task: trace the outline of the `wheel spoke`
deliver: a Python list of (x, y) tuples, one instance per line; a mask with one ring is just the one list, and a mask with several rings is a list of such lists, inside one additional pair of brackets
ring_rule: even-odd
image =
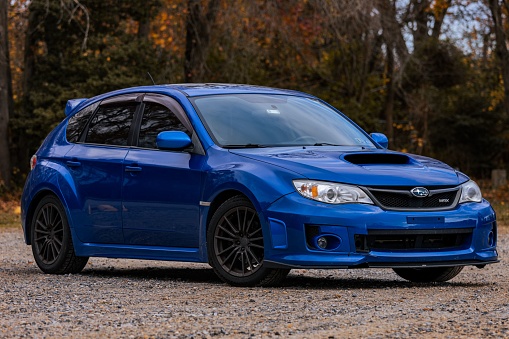
[(220, 255), (221, 255), (231, 250), (236, 248), (237, 246), (233, 244), (231, 245), (225, 249), (224, 249), (217, 254)]
[(47, 208), (45, 208), (41, 210), (44, 221), (45, 228), (46, 227), (48, 227), (49, 223), (47, 213)]
[[(234, 238), (238, 237), (236, 235), (232, 233), (228, 230), (222, 225), (220, 223), (219, 228), (221, 229), (233, 238)], [(226, 217), (225, 220), (227, 220)]]
[(56, 238), (54, 238), (53, 241), (55, 245), (55, 247), (59, 247), (57, 249), (59, 252), (62, 247), (62, 241), (60, 239)]
[[(36, 221), (37, 225), (39, 225), (43, 230), (47, 230), (48, 229), (46, 225), (44, 224), (39, 220)], [(38, 230), (38, 228), (35, 229)]]
[(53, 227), (56, 229), (63, 229), (62, 224), (62, 219), (58, 219), (57, 221), (53, 223)]
[(236, 208), (237, 219), (237, 223), (239, 232), (243, 231), (242, 230), (242, 226), (240, 218), (240, 213), (239, 208)]
[[(228, 270), (231, 272), (238, 254), (239, 254), (239, 253), (238, 249), (237, 251), (232, 252), (232, 254), (235, 253), (235, 256), (234, 256), (230, 266)], [(231, 254), (230, 255), (231, 257)]]
[(45, 240), (41, 245), (40, 248), (39, 253), (42, 258), (43, 256), (43, 259), (48, 260), (48, 254), (47, 256), (48, 250), (49, 240)]
[(47, 237), (46, 235), (42, 235), (34, 239), (35, 242), (40, 242), (42, 240), (46, 239)]
[(233, 232), (237, 233), (240, 231), (234, 227), (234, 226), (227, 217), (226, 215), (224, 218), (224, 219), (228, 224), (233, 231)]
[(232, 242), (235, 242), (235, 239), (231, 238), (224, 237), (220, 236), (216, 236), (215, 238), (221, 240)]
[(51, 221), (51, 225), (52, 223), (53, 227), (55, 227), (57, 223), (58, 222), (56, 221), (61, 222), (60, 216), (58, 212), (55, 208), (52, 208), (51, 211), (51, 213), (53, 217)]
[(246, 260), (248, 265), (247, 269), (248, 271), (252, 271), (254, 268), (249, 258), (249, 257), (248, 253), (249, 255), (250, 250), (251, 249), (247, 248), (245, 256), (246, 256)]
[[(225, 266), (228, 261), (232, 256), (233, 255), (237, 253), (238, 253), (238, 247), (235, 247), (230, 253), (223, 261), (223, 263)], [(234, 261), (236, 256), (235, 256), (232, 261), (233, 263)]]
[(242, 233), (245, 234), (246, 232), (246, 224), (248, 212), (248, 208), (246, 206), (244, 209), (244, 216), (241, 229)]
[(35, 233), (37, 234), (48, 235), (52, 232), (45, 230), (41, 230), (37, 228), (36, 228)]
[(258, 259), (251, 250), (249, 247), (247, 250), (248, 252), (256, 262), (258, 264), (260, 264), (260, 261)]
[(261, 228), (262, 227), (258, 228), (254, 231), (253, 232), (253, 233), (248, 234), (249, 239), (250, 238), (254, 235), (259, 232), (261, 232)]
[(263, 249), (264, 249), (264, 246), (256, 244), (251, 243), (249, 246), (252, 247)]
[(241, 274), (244, 275), (245, 275), (246, 272), (244, 258), (245, 252), (241, 251), (240, 250), (240, 254), (241, 270)]
[(256, 215), (255, 213), (252, 213), (251, 218), (249, 221), (245, 231), (246, 234), (248, 234), (249, 230)]
[(53, 241), (52, 243), (51, 241), (50, 245), (52, 257), (52, 260), (56, 258), (57, 256), (57, 252)]

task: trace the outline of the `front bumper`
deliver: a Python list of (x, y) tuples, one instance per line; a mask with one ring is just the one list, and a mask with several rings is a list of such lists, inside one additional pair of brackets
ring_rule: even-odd
[[(376, 267), (429, 267), (474, 265), (479, 266), (499, 262), (496, 248), (497, 234), (495, 213), (488, 202), (461, 204), (456, 209), (447, 211), (406, 212), (396, 211), (386, 211), (376, 206), (363, 204), (330, 205), (303, 198), (296, 192), (283, 197), (270, 206), (265, 212), (267, 222), (266, 229), (268, 243), (265, 247), (265, 264), (270, 267), (301, 268), (353, 268)], [(318, 248), (315, 240), (322, 235), (333, 241), (333, 245), (325, 249)]]

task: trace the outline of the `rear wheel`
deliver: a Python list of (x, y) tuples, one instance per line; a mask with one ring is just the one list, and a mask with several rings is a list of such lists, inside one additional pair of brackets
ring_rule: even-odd
[(276, 269), (264, 267), (264, 241), (261, 224), (258, 215), (251, 202), (243, 196), (235, 196), (222, 204), (216, 211), (211, 219), (207, 234), (208, 253), (211, 265), (218, 276), (224, 281), (235, 286), (261, 286), (276, 285), (282, 281), (290, 271), (286, 269)]
[(456, 266), (452, 267), (443, 267), (421, 268), (395, 268), (393, 269), (396, 274), (402, 278), (414, 282), (418, 282), (422, 283), (431, 282), (444, 282), (450, 280), (459, 274), (463, 270), (463, 266)]
[(79, 257), (75, 255), (70, 231), (65, 212), (61, 203), (55, 196), (45, 196), (39, 203), (35, 211), (31, 226), (31, 232), (32, 251), (36, 262), (38, 266), (43, 272), (57, 274), (79, 273), (86, 265), (88, 261), (89, 257)]

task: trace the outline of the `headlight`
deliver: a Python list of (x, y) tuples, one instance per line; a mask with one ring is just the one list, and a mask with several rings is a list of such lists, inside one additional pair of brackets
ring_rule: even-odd
[(307, 198), (331, 204), (352, 203), (358, 203), (373, 204), (373, 202), (365, 192), (356, 186), (328, 182), (305, 180), (294, 180), (293, 183), (297, 191), (303, 196)]
[(470, 202), (481, 202), (482, 200), (482, 196), (481, 191), (477, 184), (473, 181), (469, 181), (461, 185), (461, 196), (459, 202), (459, 203)]

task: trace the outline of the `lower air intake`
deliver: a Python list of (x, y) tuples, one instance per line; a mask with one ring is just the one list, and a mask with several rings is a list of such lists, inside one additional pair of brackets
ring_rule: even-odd
[(463, 229), (433, 230), (378, 230), (368, 231), (368, 235), (355, 235), (356, 252), (383, 251), (406, 251), (447, 250), (456, 250), (470, 247), (472, 232), (471, 228)]

